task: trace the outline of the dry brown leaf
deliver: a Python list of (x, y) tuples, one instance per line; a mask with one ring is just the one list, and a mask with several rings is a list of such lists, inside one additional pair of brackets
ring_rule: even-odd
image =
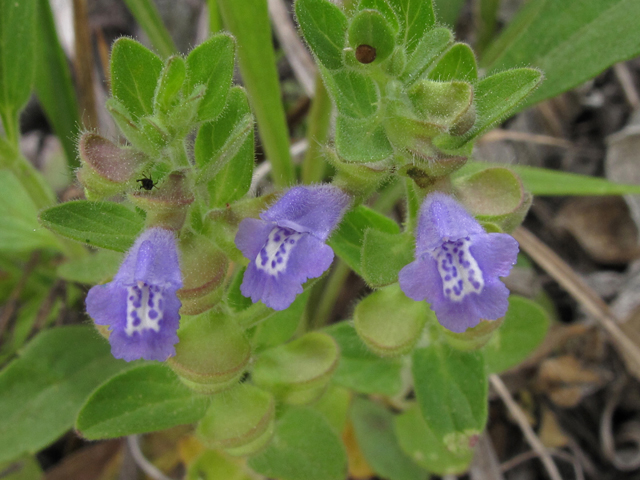
[(627, 205), (621, 197), (582, 197), (569, 200), (558, 213), (554, 221), (555, 227), (570, 233), (589, 256), (599, 263), (608, 264), (615, 264), (626, 263), (640, 256), (640, 249), (638, 245), (638, 230), (631, 216)]
[(351, 422), (349, 421), (342, 434), (342, 439), (345, 445), (348, 461), (348, 469), (350, 477), (356, 480), (361, 480), (368, 479), (376, 475), (366, 461), (358, 444), (355, 435), (355, 431)]
[(84, 448), (66, 457), (58, 464), (46, 471), (44, 480), (97, 480), (102, 477), (104, 469), (120, 450), (122, 442), (119, 440), (111, 440), (97, 443)]
[(566, 446), (569, 442), (569, 438), (565, 435), (560, 426), (554, 413), (548, 407), (542, 407), (542, 416), (540, 429), (538, 433), (540, 439), (544, 446), (548, 448), (558, 448)]
[(573, 355), (564, 355), (564, 356), (547, 359), (541, 363), (537, 378), (536, 385), (539, 390), (547, 395), (556, 405), (567, 408), (577, 406), (583, 398), (604, 385), (610, 377), (609, 373), (599, 368), (592, 368), (584, 366)]

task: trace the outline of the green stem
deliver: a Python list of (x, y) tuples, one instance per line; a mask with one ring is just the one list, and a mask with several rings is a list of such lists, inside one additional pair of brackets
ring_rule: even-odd
[(147, 35), (152, 44), (162, 58), (166, 58), (177, 53), (177, 49), (156, 8), (154, 4), (151, 0), (125, 0), (126, 5)]
[(19, 147), (19, 122), (18, 117), (10, 108), (0, 109), (0, 117), (2, 121), (2, 126), (4, 130), (6, 137), (7, 141), (17, 150)]
[(424, 197), (424, 193), (415, 183), (412, 179), (408, 178), (405, 181), (407, 196), (407, 214), (405, 222), (405, 230), (412, 233), (417, 225), (420, 206)]
[(268, 158), (272, 166), (272, 177), (276, 187), (285, 187), (296, 180), (289, 150), (289, 137), (281, 95), (266, 0), (217, 0), (225, 25), (236, 38), (238, 45), (238, 56), (240, 69), (258, 125), (258, 129)]
[(405, 184), (397, 177), (390, 180), (384, 188), (380, 190), (378, 198), (375, 201), (372, 207), (381, 213), (388, 214), (396, 204), (405, 194)]
[(309, 319), (309, 331), (320, 328), (328, 323), (337, 299), (348, 276), (351, 271), (349, 267), (343, 260), (339, 259), (329, 277), (324, 287), (321, 298), (316, 311), (312, 318)]
[(319, 74), (316, 74), (315, 95), (312, 103), (311, 110), (309, 115), (307, 135), (308, 147), (302, 163), (302, 183), (309, 184), (322, 181), (326, 166), (326, 162), (323, 157), (322, 152), (322, 148), (327, 139), (331, 116), (332, 106), (331, 100)]
[(209, 29), (211, 34), (214, 34), (222, 30), (223, 27), (217, 0), (207, 0), (207, 4), (209, 17)]

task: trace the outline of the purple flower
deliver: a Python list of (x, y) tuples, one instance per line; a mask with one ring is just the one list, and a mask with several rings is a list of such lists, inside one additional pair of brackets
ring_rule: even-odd
[(415, 261), (404, 267), (399, 274), (400, 286), (405, 294), (416, 301), (427, 300), (441, 325), (454, 332), (464, 332), (467, 328), (476, 326), (481, 320), (495, 320), (505, 315), (508, 307), (508, 290), (498, 277), (507, 275), (517, 258), (518, 244), (511, 235), (500, 233), (486, 233), (479, 223), (459, 204), (451, 197), (441, 193), (432, 193), (426, 198), (421, 207), (416, 237)]
[(128, 361), (139, 359), (164, 361), (169, 357), (175, 355), (174, 345), (178, 342), (177, 330), (179, 325), (181, 303), (176, 294), (177, 290), (182, 287), (182, 283), (174, 232), (161, 228), (151, 228), (142, 233), (127, 254), (118, 272), (110, 283), (91, 287), (86, 299), (87, 312), (98, 325), (109, 325), (111, 333), (109, 339), (113, 356)]
[(292, 187), (270, 208), (260, 215), (261, 220), (250, 218), (244, 219), (240, 224), (235, 240), (236, 245), (246, 258), (250, 260), (241, 285), (241, 291), (243, 295), (251, 298), (254, 303), (261, 300), (268, 306), (276, 310), (286, 309), (303, 290), (302, 285), (307, 279), (318, 277), (329, 268), (333, 259), (333, 250), (324, 243), (333, 229), (338, 224), (350, 202), (350, 197), (338, 188), (330, 185)]

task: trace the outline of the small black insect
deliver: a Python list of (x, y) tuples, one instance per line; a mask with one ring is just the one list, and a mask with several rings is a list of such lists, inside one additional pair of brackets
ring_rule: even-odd
[(140, 187), (138, 188), (142, 189), (144, 188), (144, 189), (148, 191), (152, 190), (155, 186), (156, 189), (157, 182), (154, 182), (151, 176), (151, 174), (148, 178), (144, 173), (142, 179), (137, 179), (136, 181), (141, 183)]

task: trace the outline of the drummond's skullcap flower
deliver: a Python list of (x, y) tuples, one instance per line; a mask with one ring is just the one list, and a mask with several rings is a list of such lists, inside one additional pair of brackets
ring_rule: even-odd
[(130, 361), (137, 359), (156, 360), (163, 361), (176, 354), (174, 346), (178, 341), (177, 332), (179, 324), (181, 303), (176, 294), (182, 283), (174, 232), (161, 228), (152, 228), (145, 231), (136, 241), (127, 254), (112, 282), (91, 288), (86, 299), (87, 311), (97, 325), (109, 325), (111, 350), (114, 357)]
[(405, 294), (416, 301), (425, 300), (429, 302), (440, 324), (454, 332), (464, 332), (467, 328), (476, 326), (481, 320), (495, 320), (505, 315), (508, 307), (508, 290), (498, 277), (506, 276), (517, 259), (518, 243), (511, 235), (500, 233), (486, 233), (479, 223), (459, 204), (451, 197), (441, 193), (432, 193), (426, 198), (421, 207), (416, 236), (415, 261), (404, 267), (399, 274), (400, 285)]
[(302, 285), (307, 279), (318, 277), (329, 268), (334, 256), (333, 251), (325, 242), (333, 229), (339, 222), (350, 202), (350, 197), (339, 188), (329, 185), (293, 187), (286, 193), (269, 209), (260, 215), (260, 219), (246, 218), (240, 224), (235, 240), (236, 245), (246, 258), (250, 261), (245, 273), (241, 287), (242, 294), (250, 298), (254, 302), (261, 300), (268, 306), (276, 310), (286, 309), (303, 290)]

